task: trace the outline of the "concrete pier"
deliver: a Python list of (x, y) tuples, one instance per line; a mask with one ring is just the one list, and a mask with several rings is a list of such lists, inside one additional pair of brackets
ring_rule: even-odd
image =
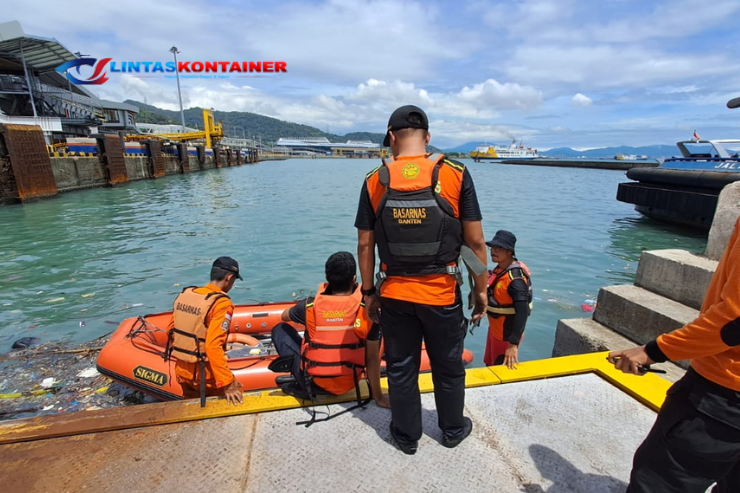
[(31, 125), (0, 125), (0, 204), (23, 202), (53, 195), (62, 192), (94, 187), (113, 186), (137, 180), (162, 178), (168, 175), (185, 173), (257, 162), (259, 158), (256, 148), (244, 150), (215, 147), (212, 154), (202, 146), (195, 145), (197, 155), (190, 155), (185, 144), (174, 146), (177, 155), (164, 151), (162, 140), (144, 140), (135, 145), (143, 155), (127, 155), (122, 138), (115, 134), (101, 134), (96, 136), (97, 146), (91, 145), (98, 153), (76, 153), (86, 155), (69, 155), (55, 151), (49, 153), (40, 127)]
[[(609, 493), (626, 489), (634, 451), (652, 425), (669, 383), (654, 375), (638, 377), (617, 372), (601, 353), (522, 363), (517, 370), (497, 367), (468, 369), (465, 413), (473, 422), (472, 434), (454, 450), (441, 446), (430, 375), (421, 375), (423, 435), (416, 455), (409, 456), (396, 449), (389, 432), (390, 412), (371, 404), (306, 428), (295, 423), (309, 418), (305, 404), (279, 391), (246, 394), (243, 406), (227, 406), (223, 400), (210, 399), (206, 408), (200, 408), (197, 400), (169, 402), (0, 423), (0, 472), (6, 492), (84, 491), (133, 493), (140, 492), (255, 492), (272, 491), (371, 492), (382, 491), (530, 492)], [(349, 406), (336, 397), (313, 408), (320, 413), (338, 414)]]
[(628, 170), (634, 168), (651, 168), (659, 166), (656, 160), (638, 161), (612, 160), (607, 159), (601, 160), (569, 159), (541, 158), (531, 159), (502, 160), (501, 164), (510, 164), (536, 166), (598, 169), (621, 170)]

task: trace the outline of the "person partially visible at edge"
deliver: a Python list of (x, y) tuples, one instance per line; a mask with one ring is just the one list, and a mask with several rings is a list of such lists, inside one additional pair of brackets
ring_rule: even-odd
[[(282, 391), (301, 398), (309, 398), (305, 376), (306, 366), (313, 361), (324, 363), (325, 373), (335, 376), (316, 376), (312, 379), (313, 391), (320, 393), (343, 394), (355, 388), (355, 379), (350, 368), (339, 364), (345, 361), (353, 361), (364, 367), (373, 399), (378, 406), (386, 408), (390, 407), (388, 396), (382, 393), (380, 382), (380, 326), (368, 319), (356, 275), (357, 268), (354, 256), (348, 252), (337, 252), (330, 256), (325, 265), (326, 283), (320, 284), (315, 297), (309, 297), (283, 312), (282, 319), (285, 323), (291, 321), (306, 327), (304, 339), (290, 324), (281, 323), (272, 329), (272, 340), (280, 356), (294, 355), (291, 372), (296, 381), (282, 385)], [(331, 349), (313, 346), (311, 342), (321, 345), (337, 345), (337, 342), (348, 347)], [(325, 366), (333, 361), (338, 366)], [(335, 340), (321, 341), (327, 336)], [(329, 327), (335, 330), (320, 331)]]
[[(182, 386), (184, 399), (199, 398), (202, 378), (201, 365), (205, 370), (205, 388), (207, 396), (224, 396), (229, 404), (243, 403), (242, 387), (228, 367), (225, 351), (225, 347), (234, 310), (234, 306), (227, 294), (232, 288), (237, 278), (242, 280), (237, 262), (229, 257), (219, 257), (213, 263), (210, 276), (211, 282), (202, 287), (186, 287), (174, 302), (173, 315), (168, 327), (171, 335), (170, 354), (176, 358), (175, 371), (177, 380)], [(198, 353), (202, 355), (206, 364), (202, 365)], [(200, 340), (196, 345), (196, 337)]]
[(527, 319), (531, 311), (532, 295), (530, 271), (524, 263), (517, 260), (515, 253), (516, 237), (510, 231), (498, 230), (492, 240), (485, 243), (490, 247), (491, 259), (497, 266), (488, 272), (488, 304), (487, 309), (489, 328), (484, 357), (485, 366), (505, 364), (509, 369), (515, 369), (518, 362), (518, 348), (523, 336)]
[[(392, 418), (389, 431), (398, 446), (405, 454), (415, 454), (422, 431), (421, 401), (418, 383), (422, 339), (430, 360), (439, 425), (443, 433), (442, 445), (454, 448), (471, 433), (472, 421), (463, 415), (465, 389), (465, 371), (462, 355), (467, 326), (458, 281), (457, 263), (463, 243), (470, 247), (481, 264), (486, 264), (486, 249), (481, 223), (481, 213), (472, 179), (464, 165), (440, 155), (427, 155), (426, 150), (430, 137), (427, 115), (417, 106), (404, 106), (394, 111), (389, 121), (383, 146), (390, 147), (393, 159), (368, 173), (362, 187), (355, 224), (358, 231), (358, 251), (363, 293), (370, 318), (379, 318), (383, 332)], [(484, 268), (475, 278), (473, 320), (477, 321), (484, 316), (486, 304), (486, 273)], [(385, 277), (377, 292), (374, 284), (376, 244), (380, 259), (380, 275)]]
[(740, 489), (740, 217), (707, 290), (698, 318), (679, 329), (663, 335), (643, 346), (609, 353), (608, 358), (622, 372), (644, 375), (640, 367), (667, 361), (690, 360), (691, 365), (685, 376), (670, 388), (652, 429), (635, 454), (628, 493), (703, 492), (716, 480), (712, 493), (737, 493)]

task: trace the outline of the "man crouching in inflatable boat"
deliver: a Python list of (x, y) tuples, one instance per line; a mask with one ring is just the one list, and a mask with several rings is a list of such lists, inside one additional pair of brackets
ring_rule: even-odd
[[(280, 357), (293, 356), (291, 372), (296, 381), (282, 385), (283, 392), (306, 400), (311, 393), (326, 393), (340, 395), (355, 389), (357, 381), (365, 368), (372, 396), (379, 407), (390, 408), (389, 396), (382, 394), (380, 383), (380, 327), (368, 319), (356, 275), (356, 261), (350, 252), (337, 252), (330, 256), (325, 265), (326, 282), (320, 285), (315, 296), (302, 301), (282, 313), (282, 321), (305, 325), (304, 339), (288, 323), (279, 323), (272, 331), (272, 339)], [(307, 388), (307, 374), (311, 379), (311, 389)]]
[(232, 288), (236, 279), (242, 279), (237, 262), (229, 257), (220, 257), (213, 262), (210, 277), (211, 281), (206, 286), (185, 288), (175, 301), (173, 309), (173, 316), (169, 324), (170, 341), (165, 354), (176, 357), (175, 373), (178, 381), (181, 385), (184, 399), (201, 397), (201, 406), (205, 405), (205, 396), (224, 396), (229, 404), (243, 403), (242, 387), (228, 367), (224, 348), (234, 310), (234, 306), (227, 294)]

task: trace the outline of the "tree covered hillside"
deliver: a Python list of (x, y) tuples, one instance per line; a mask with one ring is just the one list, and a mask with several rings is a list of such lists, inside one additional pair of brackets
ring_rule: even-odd
[[(364, 140), (381, 144), (385, 134), (365, 132), (356, 132), (347, 134), (343, 136), (325, 132), (310, 126), (288, 122), (265, 116), (247, 112), (235, 112), (213, 111), (214, 119), (223, 123), (225, 134), (230, 137), (241, 138), (260, 138), (264, 144), (274, 142), (281, 137), (325, 137), (331, 142), (345, 142), (349, 140)], [(124, 102), (138, 107), (140, 112), (136, 120), (141, 123), (174, 124), (180, 123), (180, 116), (179, 111), (164, 110), (138, 101), (128, 100)], [(184, 110), (185, 126), (203, 129), (202, 108), (189, 108)]]

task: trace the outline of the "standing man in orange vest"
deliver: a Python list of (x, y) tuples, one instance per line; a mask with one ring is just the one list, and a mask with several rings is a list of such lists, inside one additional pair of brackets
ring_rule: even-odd
[[(481, 223), (481, 214), (473, 182), (464, 165), (440, 155), (429, 156), (425, 151), (430, 139), (428, 118), (422, 109), (409, 105), (397, 109), (390, 117), (383, 146), (391, 148), (393, 160), (383, 164), (368, 174), (362, 188), (355, 226), (358, 230), (358, 251), (363, 294), (369, 315), (380, 319), (384, 337), (392, 418), (390, 432), (398, 447), (406, 454), (415, 454), (422, 434), (421, 401), (418, 384), (422, 340), (431, 364), (439, 426), (443, 432), (442, 445), (453, 448), (469, 435), (472, 429), (472, 421), (463, 415), (465, 387), (465, 369), (462, 359), (463, 343), (467, 328), (458, 281), (462, 278), (458, 261), (463, 245), (470, 247), (466, 252), (482, 266), (475, 278), (473, 322), (484, 317), (486, 302), (486, 249)], [(380, 258), (379, 287), (374, 284), (376, 244)]]
[(357, 267), (353, 255), (348, 252), (338, 252), (331, 255), (325, 265), (325, 275), (327, 282), (320, 285), (315, 296), (301, 301), (283, 312), (282, 319), (285, 323), (290, 321), (307, 327), (302, 339), (295, 328), (286, 323), (277, 324), (272, 331), (272, 339), (279, 356), (294, 356), (291, 372), (296, 381), (282, 385), (282, 390), (287, 394), (306, 399), (310, 397), (309, 390), (306, 386), (306, 372), (313, 377), (311, 392), (341, 395), (355, 388), (356, 378), (360, 373), (360, 367), (364, 367), (373, 399), (379, 407), (390, 407), (387, 395), (382, 394), (380, 383), (380, 326), (368, 319), (356, 275)]
[(228, 367), (225, 352), (225, 347), (231, 321), (234, 310), (234, 306), (227, 294), (232, 289), (237, 278), (241, 280), (238, 263), (230, 257), (219, 257), (213, 263), (210, 276), (211, 282), (202, 287), (185, 288), (175, 301), (173, 309), (173, 316), (168, 327), (171, 339), (166, 357), (172, 356), (176, 357), (175, 371), (177, 380), (182, 386), (184, 399), (199, 398), (204, 402), (206, 396), (224, 396), (229, 404), (242, 403), (242, 387)]
[(685, 376), (670, 388), (653, 427), (634, 455), (628, 493), (703, 493), (716, 481), (711, 493), (737, 493), (740, 489), (740, 217), (707, 290), (698, 318), (681, 328), (662, 335), (643, 346), (609, 353), (608, 358), (622, 372), (643, 375), (652, 363), (690, 359), (691, 365)]
[(498, 230), (493, 239), (485, 243), (490, 247), (491, 257), (496, 266), (489, 274), (488, 283), (488, 311), (489, 329), (484, 356), (484, 364), (488, 366), (504, 364), (510, 369), (515, 369), (518, 362), (518, 347), (522, 339), (527, 319), (530, 313), (533, 299), (532, 292), (531, 275), (528, 267), (517, 259), (515, 254), (516, 236), (508, 230)]

